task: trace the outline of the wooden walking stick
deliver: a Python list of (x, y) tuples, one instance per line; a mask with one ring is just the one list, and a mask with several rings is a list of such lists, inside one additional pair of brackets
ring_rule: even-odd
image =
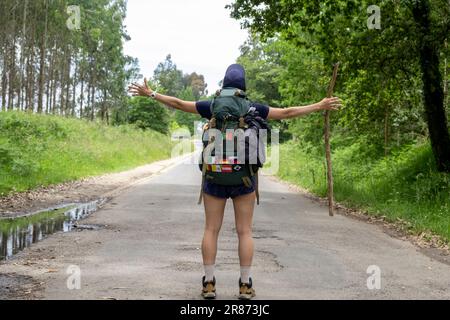
[[(325, 148), (327, 167), (328, 194), (329, 212), (329, 216), (334, 216), (333, 184), (332, 163), (331, 157), (330, 134), (330, 112), (328, 109), (325, 113), (325, 131), (324, 135), (325, 139)], [(334, 89), (336, 83), (337, 75), (338, 75), (339, 63), (335, 63), (334, 67), (332, 79), (328, 88), (327, 94), (327, 98), (332, 98)]]

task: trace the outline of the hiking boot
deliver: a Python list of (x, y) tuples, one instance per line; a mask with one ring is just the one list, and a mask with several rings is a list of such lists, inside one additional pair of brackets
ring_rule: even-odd
[(240, 278), (239, 280), (239, 288), (240, 286), (239, 292), (239, 296), (238, 298), (242, 300), (249, 300), (256, 296), (255, 291), (252, 287), (252, 280), (253, 279), (249, 278), (249, 283), (242, 283)]
[(203, 285), (202, 296), (204, 299), (215, 299), (216, 297), (216, 288), (215, 290), (216, 280), (214, 276), (213, 281), (206, 282), (205, 280), (205, 276), (204, 275), (202, 281)]

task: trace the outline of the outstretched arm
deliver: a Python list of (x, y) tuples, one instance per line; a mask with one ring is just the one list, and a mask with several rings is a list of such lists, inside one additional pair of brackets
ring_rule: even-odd
[[(196, 107), (196, 102), (186, 101), (174, 97), (163, 95), (159, 93), (155, 95), (154, 99), (166, 105), (185, 112), (194, 113), (198, 113)], [(144, 85), (141, 85), (134, 83), (129, 87), (129, 91), (133, 96), (137, 96), (152, 97), (152, 93), (154, 92), (148, 85), (147, 79), (144, 79)]]
[(270, 108), (269, 110), (268, 119), (278, 120), (287, 119), (303, 116), (315, 112), (327, 110), (338, 110), (341, 106), (341, 102), (339, 98), (334, 97), (330, 98), (324, 98), (321, 102), (314, 104), (302, 107), (277, 108)]

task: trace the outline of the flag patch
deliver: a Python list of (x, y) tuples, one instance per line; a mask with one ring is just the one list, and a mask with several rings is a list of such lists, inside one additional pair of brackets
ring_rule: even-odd
[(232, 166), (230, 165), (223, 165), (222, 168), (222, 172), (225, 173), (232, 173), (233, 171)]

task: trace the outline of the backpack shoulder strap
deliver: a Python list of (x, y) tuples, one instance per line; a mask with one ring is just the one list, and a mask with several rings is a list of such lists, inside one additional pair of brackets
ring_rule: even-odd
[(214, 106), (216, 97), (213, 97), (213, 98), (210, 105), (210, 109), (211, 117), (215, 116), (214, 115), (214, 111), (213, 113), (214, 109)]

